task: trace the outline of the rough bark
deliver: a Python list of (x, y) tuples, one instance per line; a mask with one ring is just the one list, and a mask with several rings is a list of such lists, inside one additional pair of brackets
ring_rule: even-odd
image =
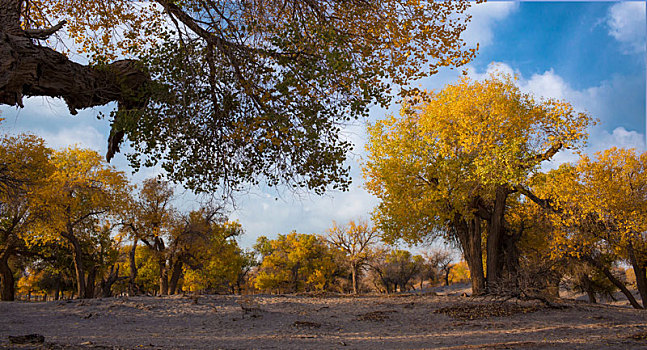
[(595, 295), (595, 291), (593, 287), (593, 283), (586, 272), (580, 272), (579, 280), (581, 281), (582, 287), (582, 288), (586, 293), (588, 297), (589, 301), (589, 303), (596, 304), (597, 300)]
[(112, 297), (112, 287), (114, 283), (120, 280), (119, 275), (119, 265), (114, 265), (110, 267), (110, 271), (107, 278), (101, 280), (101, 292), (103, 297)]
[(169, 280), (168, 275), (168, 269), (166, 256), (165, 252), (166, 248), (164, 241), (161, 237), (154, 237), (154, 249), (157, 253), (158, 258), (159, 276), (159, 291), (160, 295), (168, 295)]
[(34, 45), (29, 38), (9, 34), (0, 31), (0, 99), (0, 103), (16, 106), (23, 107), (23, 96), (46, 96), (63, 98), (72, 114), (77, 114), (77, 110), (106, 104), (115, 101), (122, 101), (123, 106), (136, 106), (140, 104), (136, 100), (136, 93), (129, 92), (132, 96), (124, 96), (126, 91), (138, 91), (137, 85), (142, 84), (145, 79), (137, 76), (142, 74), (135, 61), (129, 60), (117, 61), (104, 67), (89, 67), (71, 61), (63, 55), (49, 48)]
[(353, 294), (357, 294), (358, 292), (358, 265), (354, 262), (352, 262), (351, 265), (351, 270), (352, 286)]
[(179, 280), (182, 274), (183, 263), (181, 259), (177, 259), (173, 265), (173, 266), (169, 283), (169, 294), (173, 295), (174, 294), (176, 293)]
[(96, 273), (97, 271), (96, 266), (93, 266), (88, 269), (87, 275), (87, 279), (85, 285), (86, 289), (85, 290), (85, 298), (93, 298), (96, 296), (95, 292)]
[(483, 270), (481, 239), (481, 219), (476, 216), (468, 220), (456, 213), (453, 224), (460, 242), (463, 252), (464, 257), (469, 267), (471, 276), (472, 292), (473, 295), (481, 295), (486, 292), (485, 285), (485, 276)]
[[(61, 23), (51, 28), (24, 31), (21, 27), (20, 8), (22, 1), (16, 0), (0, 0), (0, 104), (23, 107), (23, 96), (45, 96), (63, 98), (72, 114), (76, 114), (77, 110), (106, 104), (115, 101), (119, 102), (119, 109), (126, 110), (140, 108), (146, 105), (147, 101), (146, 85), (151, 79), (141, 68), (137, 61), (129, 60), (122, 60), (103, 66), (92, 66), (82, 65), (71, 61), (64, 55), (44, 46), (37, 45), (32, 38), (45, 39), (47, 34), (51, 35), (65, 23)], [(124, 132), (120, 130), (112, 130), (107, 157), (109, 160), (118, 150)]]
[(16, 252), (19, 247), (18, 239), (15, 233), (16, 227), (21, 220), (21, 216), (14, 216), (11, 220), (10, 224), (3, 228), (2, 235), (0, 238), (4, 243), (0, 250), (0, 300), (5, 301), (13, 301), (15, 297), (15, 280), (9, 264), (9, 259), (16, 254)]
[(499, 186), (496, 190), (495, 199), (490, 218), (488, 221), (488, 233), (486, 246), (487, 252), (487, 258), (486, 266), (487, 272), (486, 276), (487, 288), (489, 290), (500, 282), (502, 269), (503, 266), (501, 257), (504, 231), (504, 220), (506, 201), (510, 191), (505, 186)]
[(15, 283), (13, 274), (10, 268), (8, 263), (8, 259), (10, 255), (6, 250), (0, 257), (0, 282), (1, 286), (0, 293), (0, 300), (5, 301), (13, 301), (15, 297)]
[(167, 265), (166, 263), (166, 259), (162, 258), (161, 257), (158, 261), (159, 271), (159, 291), (160, 295), (168, 295), (169, 286), (168, 271)]
[(77, 290), (78, 298), (82, 299), (89, 298), (86, 294), (85, 270), (82, 258), (83, 255), (80, 243), (78, 239), (74, 235), (72, 232), (67, 232), (61, 235), (68, 240), (73, 247), (73, 258), (75, 271), (75, 275), (77, 284)]

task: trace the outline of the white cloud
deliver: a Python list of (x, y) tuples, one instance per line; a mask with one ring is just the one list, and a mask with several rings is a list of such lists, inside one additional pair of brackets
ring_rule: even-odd
[(519, 6), (517, 2), (510, 2), (499, 1), (495, 2), (488, 2), (477, 4), (473, 4), (467, 12), (472, 15), (472, 19), (463, 33), (462, 38), (471, 46), (478, 43), (481, 48), (491, 44), (493, 39), (493, 32), (492, 28), (495, 22), (500, 21), (504, 19), (516, 10)]
[(645, 51), (646, 25), (646, 15), (645, 2), (639, 1), (632, 2), (621, 2), (611, 6), (608, 13), (607, 22), (609, 29), (609, 34), (617, 40), (625, 45), (625, 53), (639, 53)]
[(519, 72), (514, 70), (511, 66), (501, 62), (493, 62), (489, 64), (484, 72), (478, 72), (474, 67), (470, 66), (467, 67), (468, 77), (473, 80), (482, 80), (486, 79), (493, 74), (500, 73), (513, 76), (515, 75), (519, 76), (520, 74)]
[[(241, 246), (251, 247), (259, 236), (263, 235), (273, 238), (278, 234), (286, 234), (293, 230), (303, 233), (326, 234), (326, 230), (331, 226), (333, 220), (342, 223), (361, 218), (370, 219), (370, 213), (377, 203), (377, 199), (361, 188), (360, 184), (354, 183), (348, 192), (333, 192), (321, 197), (313, 196), (297, 199), (290, 195), (285, 198), (277, 198), (267, 193), (251, 194), (240, 203), (236, 211), (232, 213), (231, 218), (239, 220), (247, 233), (241, 238)], [(354, 178), (361, 178), (359, 175)]]
[(77, 127), (60, 129), (54, 132), (48, 131), (36, 131), (36, 133), (44, 139), (49, 147), (56, 149), (64, 148), (75, 145), (81, 148), (87, 148), (99, 151), (105, 150), (107, 142), (103, 133), (90, 126), (81, 126)]
[(637, 151), (642, 152), (647, 151), (645, 143), (645, 136), (634, 130), (628, 130), (623, 127), (618, 127), (610, 133), (608, 131), (604, 130), (594, 133), (590, 137), (590, 146), (588, 149), (588, 153), (603, 151), (612, 147), (625, 148), (635, 148)]
[(533, 94), (547, 98), (564, 99), (569, 95), (574, 95), (575, 93), (562, 78), (551, 70), (547, 71), (542, 74), (534, 74), (522, 87), (522, 89), (528, 92), (532, 92)]
[[(601, 82), (600, 85), (578, 90), (574, 89), (560, 76), (551, 69), (541, 74), (534, 74), (529, 78), (524, 77), (517, 71), (505, 63), (495, 62), (490, 64), (484, 72), (479, 72), (473, 69), (469, 69), (468, 74), (472, 79), (481, 80), (486, 78), (495, 71), (517, 75), (517, 84), (522, 91), (541, 98), (553, 98), (568, 101), (578, 111), (587, 112), (590, 116), (600, 120), (599, 124), (589, 129), (589, 135), (588, 144), (584, 152), (590, 154), (613, 147), (624, 148), (635, 148), (640, 151), (646, 151), (645, 136), (634, 129), (642, 128), (642, 125), (631, 125), (617, 126), (620, 118), (636, 112), (630, 109), (629, 105), (633, 105), (637, 103), (627, 103), (632, 97), (627, 95), (627, 91), (638, 91), (642, 85), (639, 78), (631, 78), (616, 76), (610, 80)], [(557, 154), (552, 161), (545, 163), (543, 169), (552, 169), (563, 163), (577, 161), (578, 155), (568, 151), (564, 151)]]
[[(615, 76), (608, 80), (603, 81), (598, 85), (579, 90), (575, 89), (552, 69), (540, 74), (534, 74), (529, 78), (522, 76), (520, 72), (507, 64), (499, 62), (490, 63), (485, 72), (480, 72), (472, 68), (468, 68), (468, 75), (474, 80), (483, 80), (496, 71), (516, 75), (518, 85), (523, 92), (531, 93), (535, 96), (543, 98), (553, 98), (569, 102), (579, 111), (586, 112), (594, 118), (599, 119), (604, 128), (608, 129), (623, 125), (616, 125), (620, 117), (626, 117), (637, 113), (633, 108), (642, 104), (642, 94), (639, 92), (644, 90), (644, 78), (639, 76)], [(623, 126), (631, 129), (642, 127), (642, 125), (625, 125)]]

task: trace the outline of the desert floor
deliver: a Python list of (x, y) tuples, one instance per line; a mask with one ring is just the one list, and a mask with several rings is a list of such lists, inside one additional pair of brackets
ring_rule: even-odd
[[(563, 301), (564, 308), (549, 308), (540, 303), (473, 298), (454, 295), (407, 294), (391, 296), (268, 296), (211, 296), (127, 297), (84, 300), (41, 302), (0, 302), (0, 348), (11, 349), (320, 349), (518, 349), (618, 349), (647, 348), (647, 312), (616, 305), (593, 305), (576, 301)], [(32, 334), (44, 335), (45, 342), (41, 344), (11, 344), (8, 337)]]

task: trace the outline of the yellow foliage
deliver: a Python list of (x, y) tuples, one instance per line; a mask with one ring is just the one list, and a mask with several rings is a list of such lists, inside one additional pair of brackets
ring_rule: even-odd
[(88, 57), (95, 63), (106, 63), (115, 59), (120, 56), (136, 56), (147, 46), (159, 39), (164, 27), (161, 7), (152, 2), (137, 2), (122, 0), (87, 1), (82, 0), (34, 0), (28, 2), (23, 14), (24, 18), (23, 27), (36, 29), (49, 27), (64, 19), (67, 23), (65, 27), (67, 33), (77, 46), (75, 51), (79, 53), (88, 53)]
[(450, 270), (449, 279), (450, 284), (459, 283), (465, 283), (470, 281), (470, 273), (468, 265), (465, 261), (461, 261), (458, 263), (453, 265)]
[(418, 241), (424, 236), (435, 233), (457, 214), (467, 217), (473, 216), (474, 200), (493, 201), (498, 186), (512, 187), (526, 184), (529, 176), (538, 169), (542, 161), (550, 159), (558, 150), (580, 148), (587, 136), (586, 129), (592, 122), (588, 115), (575, 112), (569, 103), (555, 100), (538, 100), (520, 91), (511, 76), (494, 74), (484, 81), (473, 81), (466, 77), (455, 84), (446, 85), (440, 92), (428, 92), (403, 104), (400, 118), (390, 116), (369, 126), (368, 156), (363, 167), (367, 190), (382, 200), (374, 214), (375, 221), (384, 231), (386, 238), (393, 240), (399, 238), (414, 242)]
[(296, 292), (303, 290), (322, 290), (331, 282), (336, 266), (331, 252), (322, 238), (314, 235), (293, 232), (287, 235), (280, 235), (274, 240), (268, 240), (264, 237), (259, 238), (258, 248), (264, 256), (254, 282), (255, 287), (261, 290), (275, 290)]
[(595, 154), (594, 159), (584, 154), (575, 165), (565, 164), (538, 179), (536, 189), (538, 194), (550, 199), (555, 211), (551, 216), (552, 223), (556, 228), (556, 235), (553, 242), (553, 254), (559, 255), (570, 254), (574, 255), (589, 254), (602, 248), (629, 261), (629, 246), (639, 252), (647, 252), (647, 243), (642, 233), (647, 231), (647, 218), (644, 214), (647, 210), (647, 175), (645, 171), (647, 164), (647, 153), (637, 154), (635, 150), (613, 148)]
[(17, 288), (16, 293), (24, 295), (43, 294), (47, 294), (47, 292), (41, 288), (40, 283), (42, 273), (38, 273), (30, 270), (27, 275), (20, 278), (17, 283)]
[(93, 230), (80, 230), (81, 227), (89, 227), (109, 218), (120, 210), (127, 200), (130, 187), (124, 174), (107, 165), (103, 159), (96, 151), (76, 148), (69, 148), (64, 150), (54, 152), (51, 161), (54, 169), (34, 202), (35, 209), (43, 219), (39, 223), (37, 229), (30, 231), (29, 235), (25, 238), (28, 244), (44, 243), (61, 240), (64, 235), (76, 235), (78, 239), (81, 232), (89, 233)]

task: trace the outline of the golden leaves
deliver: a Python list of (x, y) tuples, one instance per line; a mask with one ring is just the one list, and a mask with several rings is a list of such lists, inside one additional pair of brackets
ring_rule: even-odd
[(124, 0), (90, 1), (80, 0), (36, 0), (27, 2), (27, 7), (23, 11), (24, 28), (41, 28), (48, 27), (61, 20), (67, 20), (65, 31), (78, 47), (65, 49), (66, 52), (73, 51), (87, 55), (93, 63), (107, 63), (119, 57), (130, 57), (137, 56), (142, 48), (160, 39), (161, 32), (164, 28), (161, 8), (152, 2), (135, 2)]
[(403, 102), (400, 119), (390, 116), (369, 127), (368, 157), (363, 168), (367, 189), (383, 201), (374, 213), (378, 224), (397, 236), (414, 240), (434, 231), (434, 227), (442, 226), (457, 213), (469, 217), (474, 215), (474, 199), (493, 201), (497, 186), (512, 186), (524, 184), (542, 161), (549, 159), (560, 149), (581, 147), (587, 135), (585, 130), (592, 121), (586, 114), (576, 113), (568, 102), (551, 100), (537, 101), (530, 95), (520, 91), (511, 75), (495, 74), (483, 81), (473, 81), (466, 76), (454, 84), (447, 85), (439, 92), (427, 92)]
[(640, 250), (645, 249), (645, 239), (641, 233), (647, 231), (647, 195), (647, 176), (645, 172), (647, 156), (638, 153), (633, 149), (619, 149), (615, 147), (595, 154), (593, 158), (583, 154), (576, 164), (565, 164), (547, 174), (544, 179), (535, 186), (538, 194), (551, 199), (558, 211), (550, 216), (555, 228), (555, 237), (553, 241), (554, 254), (569, 254), (578, 256), (592, 251), (601, 250), (612, 252), (627, 260), (628, 248), (630, 244)]

